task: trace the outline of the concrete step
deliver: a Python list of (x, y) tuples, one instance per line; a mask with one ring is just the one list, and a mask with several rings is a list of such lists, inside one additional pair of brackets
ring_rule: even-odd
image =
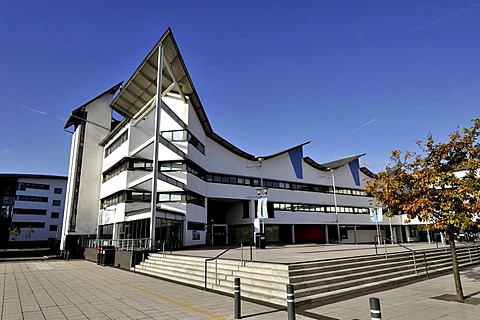
[[(242, 297), (258, 300), (282, 306), (286, 306), (286, 283), (294, 284), (296, 301), (299, 305), (310, 302), (322, 303), (359, 295), (374, 290), (426, 279), (428, 269), (429, 276), (433, 276), (451, 271), (451, 258), (450, 251), (443, 248), (425, 251), (415, 251), (416, 274), (412, 252), (389, 253), (386, 259), (384, 255), (335, 259), (302, 263), (288, 264), (243, 261), (231, 259), (217, 259), (217, 274), (215, 274), (215, 262), (209, 262), (207, 268), (208, 288), (225, 293), (232, 294), (234, 278), (241, 278)], [(136, 268), (137, 272), (201, 287), (205, 285), (205, 258), (158, 254), (153, 254)], [(458, 260), (461, 268), (472, 266), (480, 263), (480, 251), (475, 248), (461, 247), (457, 249)], [(425, 270), (425, 261), (428, 266)]]

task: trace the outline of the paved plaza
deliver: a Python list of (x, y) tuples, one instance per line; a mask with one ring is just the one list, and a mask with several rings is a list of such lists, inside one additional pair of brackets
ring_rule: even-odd
[[(84, 260), (29, 260), (25, 261), (0, 261), (0, 318), (5, 320), (26, 319), (201, 319), (234, 319), (234, 301), (231, 297), (165, 281), (110, 267), (103, 267)], [(323, 306), (304, 309), (297, 308), (296, 319), (370, 319), (369, 298), (376, 297), (380, 299), (383, 319), (463, 319), (480, 319), (480, 287), (480, 266), (462, 271), (462, 282), (465, 295), (470, 298), (464, 304), (435, 298), (456, 293), (452, 275), (447, 275), (409, 285)], [(287, 319), (287, 311), (250, 302), (242, 301), (242, 319)], [(346, 255), (346, 246), (326, 246), (313, 245), (297, 247), (297, 255), (308, 255), (304, 260), (310, 260), (308, 254), (321, 255), (323, 259), (330, 255)], [(256, 257), (269, 255), (285, 257), (291, 249), (277, 247), (255, 251)], [(373, 251), (371, 247), (356, 247), (352, 254), (366, 254), (361, 250)], [(213, 251), (202, 255), (212, 255)], [(238, 255), (239, 251), (230, 254)]]

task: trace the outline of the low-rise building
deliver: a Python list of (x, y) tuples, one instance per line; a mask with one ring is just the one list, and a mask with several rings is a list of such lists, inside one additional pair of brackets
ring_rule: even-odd
[(0, 194), (2, 201), (2, 209), (0, 219), (0, 242), (2, 246), (11, 245), (15, 242), (45, 243), (50, 239), (56, 239), (60, 237), (62, 225), (67, 181), (67, 177), (63, 176), (28, 174), (0, 174)]
[[(213, 131), (171, 31), (167, 30), (126, 83), (116, 85), (73, 111), (65, 126), (74, 127), (62, 242), (64, 249), (76, 243), (81, 236), (113, 240), (114, 244), (121, 246), (135, 239), (155, 246), (160, 243), (171, 248), (200, 245), (226, 245), (256, 234), (264, 233), (268, 242), (294, 243), (303, 242), (329, 243), (334, 242), (353, 243), (373, 242), (378, 229), (387, 237), (407, 240), (405, 230), (399, 217), (372, 222), (371, 209), (374, 205), (372, 198), (367, 196), (364, 190), (373, 173), (360, 166), (359, 159), (364, 155), (356, 155), (321, 164), (303, 154), (308, 142), (300, 143), (273, 154), (251, 154), (238, 148)], [(123, 119), (113, 120), (112, 113), (121, 114)]]

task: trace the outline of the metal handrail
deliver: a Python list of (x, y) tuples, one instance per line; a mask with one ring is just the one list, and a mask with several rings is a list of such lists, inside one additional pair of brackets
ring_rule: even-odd
[[(376, 255), (378, 255), (377, 246), (377, 241), (376, 241), (378, 238), (384, 241), (385, 249), (385, 254), (386, 260), (388, 257), (386, 244), (386, 240), (390, 241), (393, 244), (395, 244), (405, 249), (406, 249), (412, 253), (413, 262), (414, 266), (415, 274), (418, 274), (418, 272), (415, 253), (416, 255), (416, 250), (411, 249), (399, 243), (395, 242), (394, 242), (390, 239), (381, 235), (375, 235), (374, 237), (375, 249)], [(425, 270), (428, 278), (428, 266), (426, 260), (426, 256), (424, 252), (423, 255), (425, 267)]]
[(208, 262), (211, 261), (215, 261), (215, 284), (217, 284), (217, 259), (230, 250), (236, 247), (240, 244), (241, 249), (242, 247), (241, 259), (241, 263), (243, 266), (243, 243), (246, 239), (247, 240), (249, 241), (250, 251), (250, 261), (253, 261), (252, 254), (252, 238), (249, 236), (243, 238), (216, 256), (215, 257), (206, 259), (204, 263), (204, 286), (206, 290), (207, 288), (207, 276)]

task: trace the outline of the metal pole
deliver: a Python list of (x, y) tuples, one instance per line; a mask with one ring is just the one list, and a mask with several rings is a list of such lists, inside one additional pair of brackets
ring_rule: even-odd
[(294, 285), (290, 284), (288, 284), (286, 285), (287, 297), (287, 306), (288, 316), (288, 320), (295, 320), (295, 309), (294, 290)]
[(158, 50), (158, 59), (157, 82), (157, 98), (155, 110), (156, 113), (155, 118), (154, 132), (153, 165), (152, 190), (151, 195), (151, 210), (150, 233), (150, 247), (153, 247), (155, 243), (156, 217), (157, 189), (158, 170), (159, 150), (159, 137), (160, 131), (161, 109), (162, 80), (163, 60), (163, 46), (164, 45), (160, 44)]
[[(260, 198), (263, 198), (264, 196), (263, 183), (263, 179), (262, 164), (263, 158), (258, 158), (259, 163), (260, 177)], [(265, 230), (264, 219), (263, 217), (260, 219), (261, 223), (261, 233), (264, 234)], [(260, 210), (260, 212), (264, 212), (262, 211)], [(262, 204), (263, 206), (263, 201)]]
[(390, 233), (391, 233), (390, 235), (391, 239), (390, 239), (392, 243), (396, 243), (396, 235), (394, 234), (392, 225), (391, 221), (391, 217), (389, 217)]
[(414, 266), (415, 274), (416, 274), (418, 273), (417, 268), (416, 262), (415, 251), (412, 253), (413, 257)]
[(424, 252), (423, 254), (424, 264), (427, 278), (429, 278), (428, 267), (426, 258), (426, 254)]
[(338, 215), (338, 210), (336, 194), (336, 189), (335, 180), (334, 169), (329, 169), (331, 170), (332, 178), (333, 191), (334, 199), (334, 203), (336, 219), (337, 231), (338, 242), (340, 245), (341, 241), (341, 238), (339, 222)]
[(370, 298), (369, 300), (371, 316), (371, 319), (374, 320), (382, 319), (380, 305), (380, 300), (377, 298)]
[(241, 245), (241, 266), (243, 266), (243, 240), (240, 245)]
[(241, 295), (240, 278), (235, 278), (234, 281), (234, 319), (241, 319)]

